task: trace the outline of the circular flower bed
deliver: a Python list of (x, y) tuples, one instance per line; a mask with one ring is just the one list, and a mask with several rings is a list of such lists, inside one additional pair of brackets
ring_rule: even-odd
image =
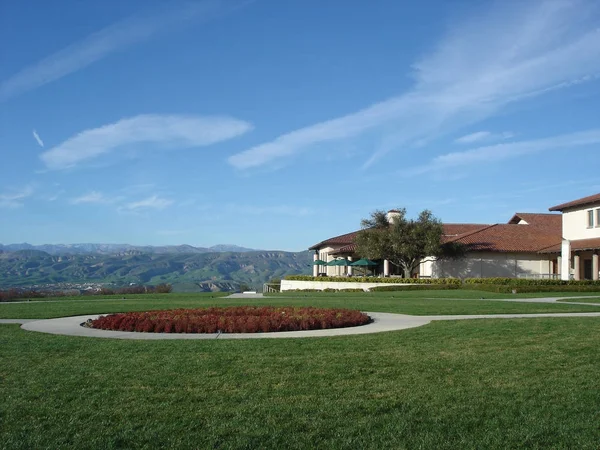
[(91, 327), (106, 330), (163, 333), (248, 333), (311, 330), (359, 326), (370, 322), (370, 317), (359, 311), (340, 309), (329, 309), (309, 307), (265, 307), (241, 306), (239, 307), (217, 307), (198, 309), (182, 309), (142, 312), (118, 313), (100, 317), (91, 322)]

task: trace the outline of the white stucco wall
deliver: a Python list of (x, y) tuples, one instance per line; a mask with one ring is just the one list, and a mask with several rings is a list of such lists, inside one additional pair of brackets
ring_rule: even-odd
[[(319, 249), (318, 258), (324, 261), (328, 262), (335, 259), (330, 253), (337, 250), (342, 247), (341, 245), (339, 246), (330, 246)], [(333, 276), (338, 274), (339, 269), (335, 266), (318, 266), (318, 273), (325, 273), (329, 276)]]
[(281, 291), (300, 290), (306, 290), (308, 289), (313, 290), (336, 289), (360, 289), (367, 291), (371, 288), (379, 286), (395, 286), (414, 285), (419, 286), (418, 284), (400, 283), (372, 283), (344, 282), (342, 281), (338, 282), (304, 281), (290, 280), (281, 280)]
[[(600, 224), (597, 223), (597, 209), (600, 209), (600, 203), (584, 208), (567, 210), (562, 213), (563, 235), (564, 238), (570, 240), (574, 240), (594, 238), (600, 238)], [(588, 210), (594, 210), (594, 228), (588, 228)]]
[(431, 265), (431, 276), (437, 278), (449, 277), (468, 278), (509, 277), (516, 277), (530, 275), (544, 275), (552, 273), (552, 256), (547, 255), (512, 253), (480, 252), (468, 254), (465, 258), (453, 260), (439, 260)]

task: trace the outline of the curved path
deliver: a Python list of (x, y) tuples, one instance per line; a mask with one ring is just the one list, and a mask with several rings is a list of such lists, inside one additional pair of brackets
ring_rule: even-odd
[[(561, 313), (466, 315), (415, 316), (400, 314), (373, 312), (367, 312), (374, 322), (363, 326), (322, 330), (297, 331), (262, 333), (199, 334), (171, 333), (147, 333), (100, 330), (80, 326), (89, 319), (95, 319), (100, 315), (88, 315), (51, 319), (27, 321), (22, 324), (21, 328), (25, 330), (62, 335), (109, 338), (150, 340), (161, 339), (247, 339), (268, 338), (288, 338), (338, 336), (365, 334), (400, 330), (422, 326), (436, 320), (494, 319), (537, 318), (566, 317), (600, 317), (600, 312), (584, 313)], [(12, 323), (21, 323), (15, 319)]]

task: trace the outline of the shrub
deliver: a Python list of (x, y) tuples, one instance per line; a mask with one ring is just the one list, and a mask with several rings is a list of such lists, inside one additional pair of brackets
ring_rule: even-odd
[(600, 280), (570, 280), (548, 279), (534, 279), (518, 278), (496, 277), (494, 278), (467, 278), (463, 281), (465, 285), (476, 284), (502, 285), (519, 286), (596, 286), (600, 287)]
[(124, 331), (178, 333), (214, 333), (218, 331), (229, 333), (246, 333), (305, 330), (348, 327), (362, 325), (370, 322), (370, 318), (365, 314), (359, 311), (343, 309), (331, 309), (308, 307), (265, 307), (242, 306), (225, 308), (182, 309), (158, 311), (119, 313), (100, 317), (92, 322), (92, 328)]
[(162, 283), (164, 284), (160, 284), (155, 287), (155, 292), (158, 293), (168, 293), (172, 292), (172, 285), (170, 284), (166, 284)]
[(460, 289), (461, 286), (453, 284), (443, 284), (439, 285), (420, 285), (398, 286), (379, 286), (368, 289), (372, 292), (395, 291), (411, 291), (434, 290), (451, 290)]
[(434, 285), (445, 284), (459, 285), (462, 283), (460, 279), (456, 278), (400, 278), (392, 277), (388, 278), (368, 277), (357, 277), (353, 276), (349, 277), (315, 277), (307, 275), (290, 275), (285, 277), (286, 280), (305, 281), (341, 282), (351, 282), (374, 283), (395, 283), (418, 284), (430, 284)]
[(488, 284), (466, 284), (462, 287), (465, 289), (501, 293), (511, 293), (515, 290), (515, 293), (527, 293), (550, 292), (600, 292), (600, 287), (593, 285), (534, 285), (528, 286), (524, 285)]

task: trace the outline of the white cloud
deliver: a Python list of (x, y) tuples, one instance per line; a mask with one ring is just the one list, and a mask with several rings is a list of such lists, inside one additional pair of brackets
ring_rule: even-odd
[(492, 163), (529, 154), (538, 153), (549, 150), (580, 147), (589, 145), (600, 144), (600, 128), (540, 139), (499, 144), (480, 147), (466, 151), (450, 153), (436, 157), (429, 163), (423, 166), (412, 169), (405, 173), (412, 175), (420, 175), (425, 173), (436, 172), (444, 173), (449, 169), (454, 169), (471, 165)]
[(134, 211), (150, 209), (157, 209), (161, 210), (173, 204), (173, 200), (162, 198), (156, 195), (152, 196), (139, 201), (133, 202), (126, 204), (124, 208), (130, 211)]
[(34, 89), (82, 69), (106, 57), (112, 53), (125, 49), (150, 38), (165, 30), (179, 27), (187, 21), (196, 20), (205, 21), (224, 14), (244, 4), (228, 5), (224, 1), (214, 0), (209, 0), (200, 2), (186, 2), (179, 6), (168, 11), (161, 11), (152, 15), (134, 17), (118, 22), (88, 36), (80, 42), (76, 42), (30, 66), (25, 68), (0, 84), (0, 102), (5, 101), (9, 98)]
[(27, 186), (19, 190), (10, 190), (0, 193), (0, 207), (7, 208), (14, 208), (23, 206), (23, 200), (33, 195), (34, 191), (33, 186)]
[(468, 134), (458, 138), (453, 142), (460, 144), (470, 144), (480, 142), (488, 142), (494, 140), (503, 140), (508, 139), (514, 137), (514, 133), (510, 132), (497, 133), (493, 133), (489, 131), (481, 131)]
[(96, 191), (93, 191), (76, 198), (71, 199), (70, 204), (107, 204), (112, 203), (118, 199), (110, 199), (105, 196), (100, 192)]
[(141, 143), (153, 144), (161, 148), (185, 148), (205, 146), (236, 137), (249, 131), (252, 127), (249, 123), (235, 119), (226, 117), (170, 115), (139, 115), (97, 128), (86, 130), (74, 136), (45, 152), (40, 157), (49, 170), (63, 169), (73, 167), (80, 163), (100, 156), (123, 146)]
[(32, 133), (34, 138), (40, 147), (44, 148), (44, 143), (40, 137), (36, 130), (33, 130)]
[(305, 151), (316, 144), (352, 138), (369, 131), (378, 132), (381, 143), (364, 166), (368, 166), (389, 151), (410, 147), (483, 120), (495, 114), (507, 104), (542, 94), (547, 91), (593, 80), (600, 71), (600, 30), (592, 19), (599, 16), (593, 1), (548, 0), (537, 2), (499, 2), (484, 15), (472, 17), (464, 23), (456, 23), (433, 52), (416, 63), (413, 68), (415, 81), (413, 88), (404, 94), (375, 104), (357, 112), (290, 132), (231, 156), (227, 162), (239, 169), (247, 169), (273, 163)]
[(468, 134), (456, 139), (454, 142), (460, 144), (470, 144), (480, 142), (487, 142), (495, 140), (505, 140), (514, 137), (514, 133), (510, 132), (497, 133), (493, 133), (489, 131), (481, 131)]

